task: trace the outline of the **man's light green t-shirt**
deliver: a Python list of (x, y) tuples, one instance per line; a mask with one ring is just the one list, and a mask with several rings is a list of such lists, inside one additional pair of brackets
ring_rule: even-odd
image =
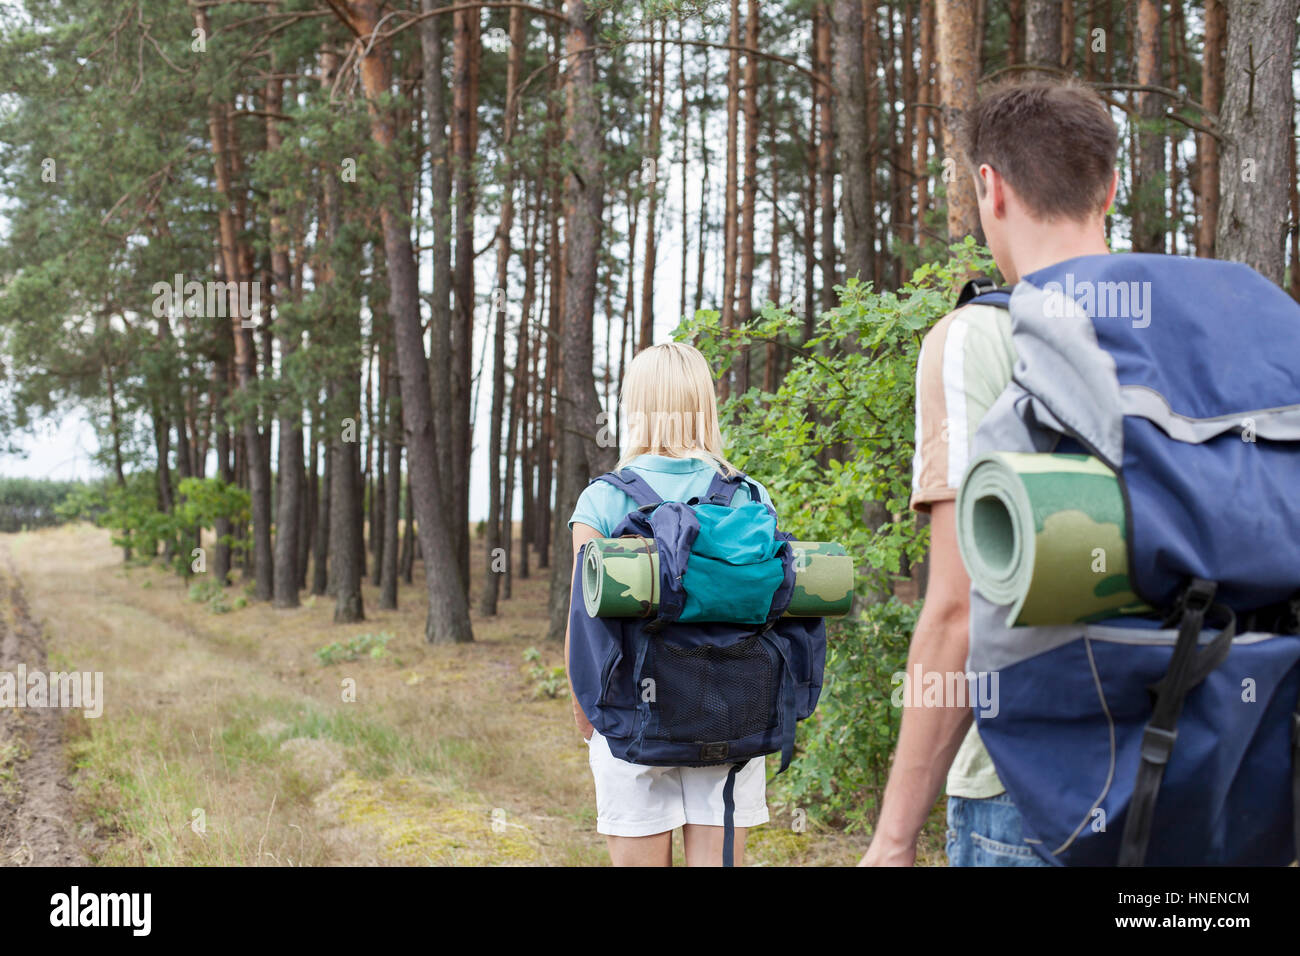
[[(926, 334), (918, 361), (916, 417), (916, 453), (913, 465), (912, 507), (925, 512), (934, 502), (954, 499), (969, 459), (972, 439), (982, 418), (1010, 381), (1017, 354), (1012, 343), (1010, 318), (1006, 309), (970, 304), (947, 315)], [(973, 723), (950, 768), (946, 786), (949, 795), (973, 798), (993, 797), (1005, 791)]]

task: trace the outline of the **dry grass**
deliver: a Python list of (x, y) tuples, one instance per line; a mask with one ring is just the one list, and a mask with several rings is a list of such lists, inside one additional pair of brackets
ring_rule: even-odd
[[(189, 599), (188, 584), (161, 567), (124, 567), (106, 531), (82, 525), (0, 538), (22, 580), (34, 619), (43, 623), (52, 667), (103, 672), (106, 704), (100, 719), (69, 716), (69, 750), (87, 854), (99, 864), (232, 865), (422, 864), (593, 865), (607, 862), (602, 839), (595, 832), (594, 794), (585, 754), (563, 698), (536, 697), (522, 657), (527, 648), (536, 646), (546, 667), (561, 664), (562, 648), (544, 640), (545, 579), (521, 580), (495, 619), (474, 614), (475, 644), (433, 647), (423, 642), (424, 602), (419, 586), (401, 589), (399, 611), (378, 611), (376, 589), (364, 587), (367, 621), (351, 625), (332, 624), (332, 600), (308, 598), (299, 610), (277, 610), (254, 602), (220, 615)], [(776, 819), (751, 833), (749, 863), (849, 864), (856, 861), (866, 841), (834, 831), (797, 833)], [(324, 665), (315, 651), (364, 634), (391, 634), (384, 656)], [(345, 685), (355, 687), (355, 701), (345, 702)], [(922, 859), (938, 863), (929, 845)], [(232, 605), (243, 589), (228, 589)]]

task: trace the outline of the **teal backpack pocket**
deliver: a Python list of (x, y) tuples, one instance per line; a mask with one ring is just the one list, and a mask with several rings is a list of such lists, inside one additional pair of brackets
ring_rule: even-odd
[(693, 542), (682, 578), (685, 601), (679, 620), (683, 622), (726, 622), (762, 625), (768, 618), (775, 593), (784, 581), (785, 571), (780, 552), (785, 542), (776, 538), (776, 519), (765, 505), (753, 501), (734, 507), (702, 503), (694, 509), (700, 528)]

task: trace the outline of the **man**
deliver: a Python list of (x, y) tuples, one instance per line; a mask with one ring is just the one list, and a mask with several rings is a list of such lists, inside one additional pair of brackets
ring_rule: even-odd
[[(976, 183), (981, 223), (993, 257), (1008, 285), (1035, 271), (1078, 256), (1108, 253), (1104, 219), (1117, 190), (1117, 131), (1105, 104), (1088, 88), (1067, 82), (1046, 81), (1003, 86), (983, 97), (964, 119), (963, 148)], [(1015, 360), (1008, 312), (991, 306), (968, 305), (947, 315), (926, 335), (918, 361), (916, 442), (911, 508), (931, 515), (930, 577), (926, 601), (911, 643), (907, 671), (946, 674), (966, 671), (970, 582), (959, 554), (955, 526), (955, 500), (977, 424), (1010, 380)], [(1044, 865), (1022, 839), (1020, 815), (1008, 798), (974, 726), (971, 709), (950, 701), (951, 707), (905, 707), (895, 755), (875, 834), (861, 865), (913, 865), (917, 840), (946, 778), (948, 797), (948, 854), (952, 865)]]

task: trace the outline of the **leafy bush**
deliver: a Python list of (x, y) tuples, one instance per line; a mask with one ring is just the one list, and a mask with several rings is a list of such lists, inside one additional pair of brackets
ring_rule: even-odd
[(190, 585), (189, 592), (189, 599), (196, 603), (206, 603), (210, 611), (217, 614), (226, 613), (237, 607), (243, 607), (247, 603), (240, 597), (233, 605), (227, 602), (225, 589), (213, 578), (203, 578)]
[(800, 728), (799, 756), (781, 780), (775, 794), (777, 802), (805, 809), (815, 818), (852, 827), (873, 817), (884, 790), (902, 711), (890, 704), (894, 688), (893, 675), (905, 669), (910, 637), (920, 610), (920, 603), (908, 605), (892, 597), (884, 602), (867, 606), (861, 619), (835, 624), (828, 646), (826, 674), (818, 709)]
[[(928, 328), (952, 308), (958, 289), (968, 275), (993, 272), (987, 252), (969, 239), (954, 246), (949, 262), (921, 264), (899, 291), (878, 291), (854, 278), (838, 289), (840, 304), (813, 319), (811, 337), (803, 341), (803, 317), (770, 303), (746, 326), (724, 330), (715, 311), (701, 311), (680, 326), (675, 335), (700, 347), (717, 374), (724, 374), (744, 348), (772, 344), (793, 353), (789, 369), (774, 394), (755, 387), (722, 403), (720, 412), (731, 461), (768, 485), (784, 528), (800, 539), (840, 541), (856, 561), (857, 618), (828, 622), (829, 651), (823, 695), (817, 713), (799, 728), (800, 757), (778, 781), (775, 799), (805, 808), (810, 815), (852, 823), (873, 818), (896, 737), (899, 715), (890, 705), (892, 674), (902, 669), (918, 609), (879, 595), (890, 593), (906, 562), (919, 561), (927, 550), (928, 534), (908, 509), (914, 439), (915, 372), (921, 341)], [(878, 602), (861, 609), (869, 596)]]
[[(97, 487), (75, 490), (57, 509), (62, 518), (89, 520), (114, 531), (113, 543), (146, 560), (153, 560), (161, 546), (169, 545), (174, 569), (183, 576), (191, 575), (192, 559), (191, 552), (198, 529), (214, 529), (218, 519), (224, 518), (233, 523), (249, 520), (252, 499), (247, 491), (216, 478), (183, 478), (177, 487), (177, 500), (171, 512), (158, 511), (155, 471), (143, 471), (130, 474), (123, 485), (104, 483)], [(237, 551), (248, 546), (247, 541), (226, 534), (221, 541)]]
[(380, 634), (363, 634), (354, 637), (345, 642), (334, 642), (317, 650), (314, 654), (324, 667), (346, 661), (354, 661), (365, 655), (373, 659), (380, 659), (386, 656), (386, 645), (394, 635), (387, 633)]
[(555, 698), (563, 691), (567, 691), (568, 687), (566, 672), (563, 666), (546, 667), (541, 662), (540, 652), (534, 647), (529, 647), (523, 654), (525, 662), (529, 665), (527, 673), (532, 685), (533, 697)]

